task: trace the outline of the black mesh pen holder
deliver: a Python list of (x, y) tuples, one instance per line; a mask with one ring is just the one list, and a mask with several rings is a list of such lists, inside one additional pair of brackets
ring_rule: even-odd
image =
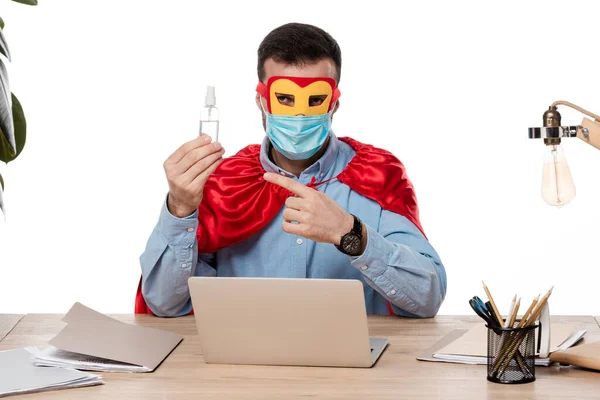
[(492, 328), (486, 325), (488, 329), (487, 336), (487, 380), (498, 383), (511, 384), (518, 384), (531, 382), (535, 381), (535, 330), (539, 325), (535, 325), (519, 328)]

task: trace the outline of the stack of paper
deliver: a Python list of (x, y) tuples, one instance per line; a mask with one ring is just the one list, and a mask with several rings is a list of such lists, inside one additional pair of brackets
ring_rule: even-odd
[(114, 372), (151, 372), (149, 368), (142, 366), (114, 361), (102, 358), (66, 351), (52, 347), (42, 350), (35, 348), (26, 348), (32, 354), (34, 364), (38, 366), (48, 366), (72, 368), (91, 371)]
[[(483, 365), (487, 363), (487, 328), (484, 324), (479, 324), (470, 330), (456, 330), (447, 335), (416, 359), (426, 361), (433, 361)], [(585, 334), (587, 330), (576, 330), (577, 326), (569, 324), (563, 324), (558, 323), (551, 324), (550, 353), (569, 348), (579, 341)], [(553, 362), (548, 358), (544, 358), (536, 357), (535, 362), (536, 366), (548, 366)], [(536, 347), (537, 345), (537, 335), (536, 337)]]
[(86, 370), (113, 372), (153, 372), (183, 339), (181, 335), (170, 332), (123, 323), (86, 307), (79, 303), (75, 304), (62, 320), (68, 324), (59, 334), (48, 342), (52, 347), (44, 350), (30, 349), (35, 365), (44, 366), (65, 367)]
[(48, 367), (44, 368), (37, 367), (32, 364), (30, 353), (24, 349), (16, 349), (18, 350), (0, 351), (0, 397), (3, 397), (16, 394), (31, 393), (43, 391), (88, 386), (103, 384), (101, 376), (70, 369)]

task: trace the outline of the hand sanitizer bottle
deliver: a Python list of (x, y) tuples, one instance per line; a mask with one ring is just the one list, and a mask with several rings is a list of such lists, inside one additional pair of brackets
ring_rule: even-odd
[(200, 133), (204, 133), (210, 136), (213, 142), (218, 141), (219, 119), (219, 111), (216, 105), (215, 86), (207, 86), (207, 89), (205, 99), (205, 105), (201, 111), (200, 124)]

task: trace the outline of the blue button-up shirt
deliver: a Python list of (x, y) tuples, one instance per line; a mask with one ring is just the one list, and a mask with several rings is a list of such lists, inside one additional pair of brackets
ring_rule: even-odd
[[(355, 192), (338, 180), (333, 179), (317, 187), (348, 212), (357, 215), (367, 227), (367, 245), (363, 254), (356, 257), (347, 256), (328, 243), (320, 243), (298, 236), (286, 233), (282, 229), (284, 207), (268, 225), (248, 239), (220, 250), (213, 254), (198, 254), (196, 231), (198, 224), (198, 211), (186, 218), (177, 218), (169, 213), (165, 201), (158, 221), (140, 258), (143, 277), (142, 291), (148, 306), (157, 316), (178, 316), (188, 314), (192, 308), (187, 280), (191, 276), (310, 278), (357, 279), (363, 283), (366, 307), (368, 314), (389, 314), (389, 303), (396, 315), (430, 317), (436, 314), (446, 294), (446, 273), (438, 254), (416, 226), (403, 216), (383, 209), (379, 204)], [(260, 160), (265, 171), (279, 173), (307, 185), (314, 176), (318, 182), (335, 177), (343, 171), (356, 152), (348, 145), (338, 140), (332, 132), (328, 146), (322, 157), (297, 177), (273, 164), (268, 155), (270, 144), (266, 136), (261, 147)]]

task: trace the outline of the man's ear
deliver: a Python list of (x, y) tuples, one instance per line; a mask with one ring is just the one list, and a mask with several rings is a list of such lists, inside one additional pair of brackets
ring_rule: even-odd
[(337, 111), (339, 109), (340, 103), (339, 98), (334, 105), (331, 114), (332, 112), (332, 118), (333, 116)]
[(255, 97), (255, 101), (257, 106), (261, 112), (261, 113), (263, 112), (263, 108), (261, 106), (261, 96), (258, 92)]

